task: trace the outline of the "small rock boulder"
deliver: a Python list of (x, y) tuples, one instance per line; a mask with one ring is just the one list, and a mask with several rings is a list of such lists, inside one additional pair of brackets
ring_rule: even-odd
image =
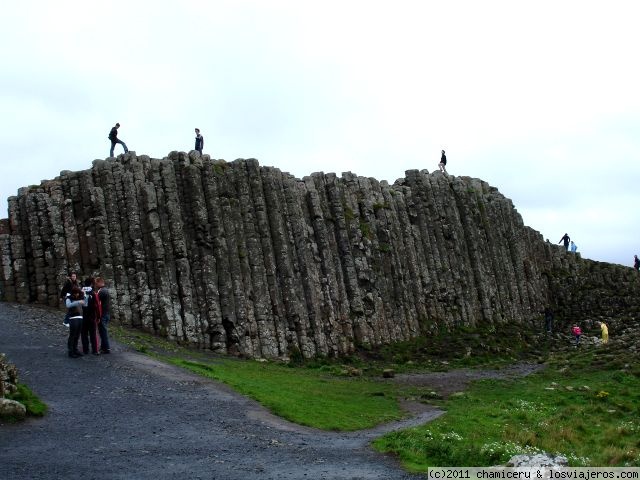
[(16, 401), (8, 399), (2, 398), (0, 401), (0, 418), (6, 418), (10, 417), (18, 419), (23, 419), (26, 415), (26, 409), (24, 405)]

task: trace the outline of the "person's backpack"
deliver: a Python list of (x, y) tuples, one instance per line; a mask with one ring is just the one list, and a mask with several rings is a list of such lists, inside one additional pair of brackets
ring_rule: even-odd
[(99, 291), (95, 292), (94, 292), (93, 298), (94, 302), (93, 301), (96, 320), (100, 321), (102, 317), (102, 305), (101, 300), (99, 295)]

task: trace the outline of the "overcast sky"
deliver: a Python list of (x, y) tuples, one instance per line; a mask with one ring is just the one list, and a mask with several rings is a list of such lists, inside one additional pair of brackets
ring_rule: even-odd
[(192, 150), (195, 126), (203, 131), (206, 153), (221, 159), (254, 158), (301, 178), (313, 172), (346, 172), (393, 182), (409, 169), (436, 170), (442, 148), (447, 151), (449, 174), (482, 178), (511, 198), (526, 223), (554, 243), (567, 231), (584, 257), (629, 265), (640, 250), (640, 64), (638, 60), (640, 3), (635, 1), (376, 1), (215, 1), (113, 1), (107, 2), (23, 0), (3, 3), (0, 19), (0, 217), (6, 217), (6, 199), (22, 187), (58, 176), (60, 171), (90, 169), (92, 160), (109, 156), (107, 134), (116, 121), (121, 124), (119, 136), (135, 152), (161, 158), (173, 150)]

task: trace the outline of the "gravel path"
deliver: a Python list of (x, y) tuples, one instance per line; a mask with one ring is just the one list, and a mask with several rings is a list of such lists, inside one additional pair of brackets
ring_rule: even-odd
[(373, 438), (387, 431), (429, 421), (442, 413), (436, 409), (422, 409), (409, 420), (358, 433), (328, 433), (297, 426), (272, 415), (255, 402), (235, 393), (223, 385), (156, 361), (113, 342), (112, 354), (71, 359), (66, 356), (66, 328), (61, 325), (63, 312), (29, 306), (0, 303), (0, 349), (19, 370), (20, 379), (34, 390), (49, 406), (49, 413), (42, 419), (30, 419), (20, 424), (0, 424), (0, 478), (12, 479), (221, 479), (407, 479), (422, 478), (403, 471), (394, 458), (376, 453), (367, 445)]

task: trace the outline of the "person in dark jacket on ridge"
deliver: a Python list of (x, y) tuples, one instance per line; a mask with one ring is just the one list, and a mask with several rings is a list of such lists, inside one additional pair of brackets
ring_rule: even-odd
[(108, 138), (111, 142), (110, 157), (114, 157), (114, 149), (116, 144), (120, 144), (123, 146), (125, 154), (128, 153), (128, 149), (125, 143), (117, 137), (118, 131), (120, 124), (117, 122), (110, 132)]
[(204, 139), (202, 135), (200, 134), (200, 130), (197, 128), (195, 128), (196, 137), (195, 138), (195, 150), (202, 154), (204, 143)]
[(566, 251), (570, 250), (569, 249), (570, 238), (568, 234), (569, 233), (565, 233), (558, 243), (560, 243), (564, 242), (564, 246)]
[(442, 150), (441, 159), (439, 165), (438, 165), (440, 169), (443, 173), (447, 174), (446, 167), (447, 161), (446, 157), (445, 152), (446, 151)]

